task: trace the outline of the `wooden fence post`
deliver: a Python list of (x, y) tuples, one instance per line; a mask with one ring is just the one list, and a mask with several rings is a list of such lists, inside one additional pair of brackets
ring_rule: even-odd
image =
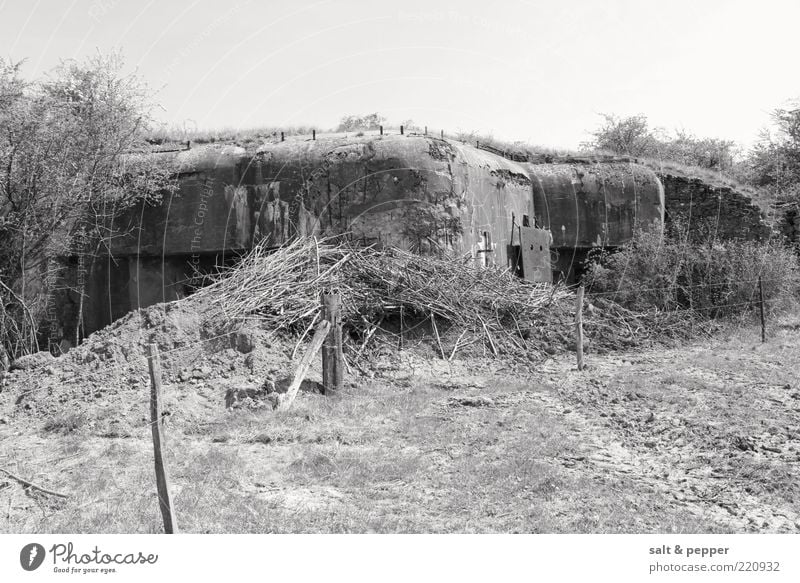
[(153, 440), (156, 483), (160, 510), (162, 515), (165, 534), (173, 534), (179, 532), (177, 521), (172, 506), (169, 488), (169, 481), (163, 453), (164, 438), (162, 434), (163, 428), (163, 422), (161, 412), (161, 375), (160, 360), (157, 345), (150, 343), (148, 347), (148, 365), (151, 382), (151, 396), (150, 407), (152, 436)]
[(330, 330), (323, 345), (322, 352), (323, 385), (326, 395), (334, 394), (342, 388), (343, 380), (342, 330), (341, 313), (341, 297), (339, 293), (323, 293), (322, 298), (324, 318), (330, 325)]
[(584, 293), (584, 288), (582, 284), (577, 290), (576, 303), (575, 330), (575, 337), (577, 360), (577, 367), (579, 371), (584, 369), (583, 348), (583, 325), (582, 316)]
[(760, 300), (759, 303), (760, 309), (761, 331), (761, 335), (762, 343), (766, 342), (765, 312), (764, 305), (764, 300), (763, 283), (762, 278), (760, 275), (758, 280), (759, 292), (759, 296)]

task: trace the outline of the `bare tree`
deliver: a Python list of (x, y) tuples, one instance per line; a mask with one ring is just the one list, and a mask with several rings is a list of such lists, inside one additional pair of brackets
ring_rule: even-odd
[(151, 106), (147, 88), (135, 75), (124, 75), (122, 59), (117, 55), (94, 57), (84, 62), (65, 61), (45, 78), (34, 82), (23, 79), (21, 63), (0, 62), (0, 273), (3, 313), (0, 319), (0, 338), (7, 350), (15, 354), (38, 350), (37, 339), (46, 303), (59, 274), (53, 274), (53, 258), (74, 255), (90, 257), (90, 263), (116, 237), (125, 234), (117, 232), (113, 219), (132, 205), (157, 199), (171, 184), (170, 169), (153, 161), (144, 138), (149, 126)]

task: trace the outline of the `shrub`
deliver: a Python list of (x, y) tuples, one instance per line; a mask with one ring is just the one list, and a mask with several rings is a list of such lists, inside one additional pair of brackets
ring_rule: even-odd
[(349, 115), (341, 118), (340, 123), (336, 130), (338, 132), (347, 132), (361, 130), (374, 130), (385, 124), (386, 118), (376, 112), (365, 115)]
[(650, 128), (647, 117), (641, 114), (628, 117), (619, 117), (612, 114), (601, 114), (605, 121), (600, 128), (591, 133), (594, 139), (584, 144), (585, 148), (610, 152), (620, 155), (651, 158), (658, 160), (671, 161), (679, 164), (727, 172), (734, 170), (737, 147), (734, 141), (712, 138), (699, 138), (684, 130), (676, 130), (672, 136), (667, 132)]
[(46, 421), (43, 427), (43, 431), (54, 433), (65, 434), (73, 432), (78, 430), (85, 426), (87, 421), (85, 414), (81, 413), (64, 413), (50, 418)]
[(773, 312), (785, 309), (797, 299), (800, 271), (796, 254), (780, 241), (716, 241), (709, 239), (700, 244), (690, 242), (685, 232), (678, 228), (672, 236), (662, 237), (655, 233), (638, 232), (630, 243), (614, 253), (599, 252), (590, 257), (584, 281), (592, 293), (605, 296), (632, 310), (645, 311), (653, 308), (666, 311), (692, 309), (702, 318), (715, 318), (735, 315), (757, 306), (759, 301), (758, 280), (762, 277), (766, 307)]

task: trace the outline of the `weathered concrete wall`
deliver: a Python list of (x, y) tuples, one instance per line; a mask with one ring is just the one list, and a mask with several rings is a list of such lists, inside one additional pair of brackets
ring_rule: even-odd
[(129, 236), (114, 243), (116, 255), (157, 255), (245, 249), (266, 237), (277, 245), (297, 234), (336, 235), (347, 232), (354, 238), (425, 251), (437, 248), (476, 253), (490, 240), (496, 264), (506, 262), (504, 246), (510, 242), (512, 212), (519, 224), (525, 216), (536, 217), (537, 225), (552, 228), (555, 247), (617, 246), (630, 238), (634, 228), (663, 222), (663, 188), (653, 172), (639, 165), (624, 163), (535, 164), (515, 162), (457, 142), (420, 136), (370, 136), (362, 137), (321, 137), (316, 140), (296, 140), (266, 145), (253, 155), (236, 148), (204, 147), (178, 154), (176, 162), (186, 171), (178, 193), (158, 207), (139, 209), (120, 223), (120, 231), (131, 231)]
[(131, 234), (114, 242), (113, 252), (117, 255), (161, 255), (244, 249), (265, 238), (277, 245), (298, 234), (337, 235), (348, 233), (352, 238), (417, 250), (449, 249), (458, 252), (477, 252), (490, 239), (496, 263), (506, 262), (504, 247), (510, 235), (510, 216), (533, 215), (531, 182), (524, 167), (486, 152), (447, 141), (421, 137), (384, 136), (379, 138), (320, 138), (316, 140), (290, 141), (264, 146), (255, 155), (229, 149), (215, 155), (210, 147), (201, 155), (179, 154), (177, 162), (187, 171), (176, 194), (157, 207), (149, 206), (132, 213), (119, 222), (118, 231)]
[(765, 221), (762, 211), (749, 197), (730, 188), (713, 186), (699, 179), (660, 173), (659, 176), (664, 185), (666, 213), (665, 218), (668, 226), (677, 222), (687, 229), (690, 236), (697, 239), (710, 235), (722, 239), (746, 239), (759, 240), (769, 238), (772, 231)]
[(551, 230), (554, 239), (553, 246), (559, 248), (589, 248), (593, 246), (618, 246), (628, 241), (636, 229), (662, 228), (664, 214), (664, 189), (655, 174), (645, 167), (625, 162), (597, 163), (588, 161), (583, 163), (533, 165), (530, 170), (534, 178), (534, 196), (538, 223)]
[[(141, 206), (118, 221), (112, 252), (118, 263), (97, 270), (92, 281), (86, 329), (94, 330), (131, 309), (177, 298), (187, 291), (200, 258), (214, 257), (217, 264), (265, 239), (276, 246), (297, 235), (346, 236), (371, 244), (395, 246), (424, 253), (443, 250), (472, 255), (477, 265), (507, 265), (516, 245), (520, 245), (519, 226), (552, 227), (553, 243), (559, 254), (560, 269), (568, 274), (574, 265), (563, 258), (597, 245), (614, 246), (626, 243), (637, 226), (661, 228), (663, 220), (663, 189), (651, 170), (629, 163), (585, 163), (537, 164), (520, 162), (453, 141), (424, 136), (371, 136), (317, 136), (316, 140), (299, 138), (264, 145), (254, 152), (235, 146), (205, 146), (176, 153), (156, 154), (180, 168), (180, 189), (157, 206)], [(549, 249), (543, 248), (543, 264), (549, 261)]]

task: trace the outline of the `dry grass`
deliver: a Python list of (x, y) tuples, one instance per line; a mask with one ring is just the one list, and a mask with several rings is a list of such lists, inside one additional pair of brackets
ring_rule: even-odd
[[(186, 532), (792, 532), (800, 530), (800, 481), (799, 372), (790, 365), (800, 356), (800, 325), (796, 318), (770, 328), (770, 341), (762, 346), (757, 329), (730, 327), (708, 342), (672, 350), (588, 356), (589, 369), (579, 373), (570, 359), (554, 358), (533, 371), (513, 359), (448, 363), (412, 353), (390, 354), (374, 363), (375, 378), (360, 377), (336, 398), (303, 392), (290, 411), (224, 410), (222, 388), (215, 405), (200, 422), (167, 425), (167, 459), (180, 526)], [(0, 490), (3, 532), (159, 532), (160, 522), (153, 481), (151, 444), (147, 426), (127, 438), (102, 438), (80, 426), (70, 433), (40, 433), (40, 424), (26, 426), (13, 419), (0, 427), (0, 465), (45, 486), (71, 494), (67, 501), (25, 492), (14, 483)]]

